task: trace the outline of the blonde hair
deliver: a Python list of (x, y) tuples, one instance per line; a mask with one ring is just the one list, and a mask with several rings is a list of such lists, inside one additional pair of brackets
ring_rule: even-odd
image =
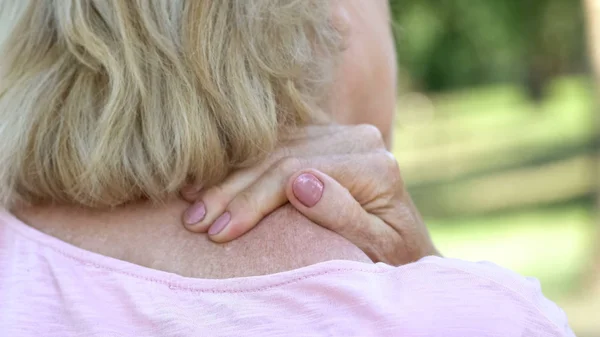
[(329, 0), (2, 0), (0, 11), (0, 143), (0, 206), (8, 207), (15, 202), (59, 202), (95, 207), (115, 206), (143, 198), (161, 201), (191, 179), (208, 185), (218, 182), (231, 169), (248, 165), (273, 149), (280, 131), (287, 127), (313, 121), (328, 89), (339, 50), (340, 34), (331, 26)]

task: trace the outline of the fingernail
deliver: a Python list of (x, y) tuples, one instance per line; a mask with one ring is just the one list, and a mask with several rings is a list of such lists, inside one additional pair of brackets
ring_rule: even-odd
[(191, 225), (195, 224), (203, 220), (206, 214), (206, 208), (203, 202), (199, 201), (194, 204), (187, 209), (184, 214), (184, 220), (186, 224)]
[(294, 194), (299, 201), (304, 205), (309, 208), (315, 206), (322, 197), (323, 191), (324, 186), (322, 182), (312, 174), (305, 173), (297, 177), (294, 182), (292, 188)]
[(219, 217), (218, 217), (209, 229), (208, 234), (211, 235), (215, 235), (220, 233), (228, 224), (230, 222), (231, 216), (229, 212), (225, 212)]

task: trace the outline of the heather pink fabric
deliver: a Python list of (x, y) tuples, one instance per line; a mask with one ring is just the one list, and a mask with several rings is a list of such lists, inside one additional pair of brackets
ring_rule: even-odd
[(265, 276), (216, 280), (188, 278), (135, 265), (79, 249), (29, 227), (5, 212), (0, 211), (0, 336), (20, 337), (31, 336), (60, 337), (73, 336), (261, 336), (441, 336), (445, 337), (573, 336), (563, 311), (543, 296), (537, 281), (528, 279), (489, 263), (476, 263), (432, 257), (401, 267), (343, 261), (331, 261), (287, 272)]

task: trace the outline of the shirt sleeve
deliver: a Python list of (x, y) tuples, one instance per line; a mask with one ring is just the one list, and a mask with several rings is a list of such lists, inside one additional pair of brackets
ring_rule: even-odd
[(486, 312), (491, 312), (496, 315), (501, 315), (503, 311), (508, 316), (512, 316), (510, 322), (515, 333), (519, 332), (523, 336), (571, 337), (575, 336), (568, 323), (567, 317), (563, 310), (543, 295), (539, 281), (535, 278), (525, 277), (509, 270), (489, 262), (470, 262), (461, 260), (435, 257), (427, 257), (417, 262), (430, 271), (429, 275), (436, 275), (438, 285), (455, 294), (454, 298), (460, 298), (463, 304), (457, 303), (456, 307), (465, 306), (465, 303), (479, 303), (482, 310), (472, 312), (474, 318), (478, 315), (486, 315)]

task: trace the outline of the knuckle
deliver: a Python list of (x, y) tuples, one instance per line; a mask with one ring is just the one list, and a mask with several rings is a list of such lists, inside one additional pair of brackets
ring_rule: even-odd
[(225, 209), (230, 202), (232, 198), (226, 191), (223, 187), (219, 185), (215, 185), (208, 189), (204, 194), (201, 199), (207, 204), (211, 204), (211, 207), (216, 207), (220, 209)]
[(395, 157), (391, 152), (387, 151), (379, 151), (377, 154), (377, 159), (373, 160), (378, 163), (379, 169), (381, 174), (385, 176), (387, 181), (394, 185), (402, 184), (402, 179), (400, 169), (397, 161)]
[(259, 206), (254, 197), (248, 192), (244, 191), (236, 196), (233, 201), (232, 200), (228, 207), (231, 210), (238, 210), (239, 212), (244, 214), (255, 213), (259, 211)]
[(362, 124), (356, 126), (359, 137), (365, 142), (370, 145), (374, 147), (379, 148), (385, 147), (385, 143), (383, 139), (383, 136), (380, 130), (376, 126), (369, 124)]
[(234, 200), (227, 206), (228, 210), (241, 215), (243, 214), (242, 223), (248, 227), (252, 227), (270, 214), (273, 210), (272, 206), (264, 196), (258, 196), (251, 190), (243, 192), (236, 196)]

